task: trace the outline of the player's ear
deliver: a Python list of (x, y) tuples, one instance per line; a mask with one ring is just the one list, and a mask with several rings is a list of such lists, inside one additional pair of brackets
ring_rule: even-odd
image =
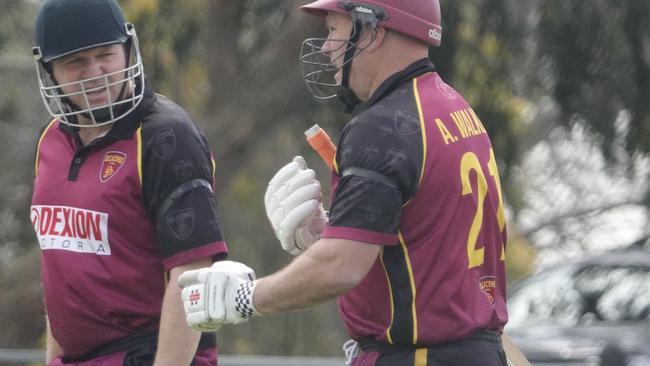
[(386, 37), (387, 31), (384, 27), (379, 26), (373, 29), (368, 27), (367, 37), (366, 42), (370, 43), (365, 48), (366, 52), (370, 52), (371, 53), (376, 50), (379, 49), (384, 42)]

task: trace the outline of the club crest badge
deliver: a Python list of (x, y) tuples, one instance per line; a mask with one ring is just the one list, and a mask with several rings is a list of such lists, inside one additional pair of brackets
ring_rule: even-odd
[(189, 238), (193, 232), (194, 227), (195, 215), (194, 210), (191, 208), (175, 211), (168, 213), (167, 218), (167, 223), (173, 234), (177, 239), (181, 240), (185, 240)]
[(490, 276), (486, 276), (479, 279), (479, 285), (481, 289), (486, 295), (489, 301), (493, 304), (494, 304), (495, 299), (496, 281), (495, 277)]
[(110, 151), (105, 154), (103, 159), (102, 164), (100, 171), (100, 181), (103, 183), (107, 181), (113, 177), (120, 169), (124, 164), (127, 156), (123, 152)]

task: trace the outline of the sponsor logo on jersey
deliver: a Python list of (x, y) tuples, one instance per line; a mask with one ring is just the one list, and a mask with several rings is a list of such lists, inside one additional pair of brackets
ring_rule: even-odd
[(486, 276), (479, 279), (479, 285), (481, 289), (486, 295), (491, 303), (494, 304), (496, 285), (496, 281), (495, 277), (491, 276)]
[(100, 172), (100, 180), (102, 183), (107, 181), (115, 175), (120, 169), (123, 166), (127, 156), (123, 152), (110, 151), (105, 153)]
[(111, 249), (108, 240), (108, 214), (99, 212), (71, 207), (61, 206), (33, 205), (31, 209), (31, 220), (42, 250), (61, 250), (100, 255), (111, 255)]

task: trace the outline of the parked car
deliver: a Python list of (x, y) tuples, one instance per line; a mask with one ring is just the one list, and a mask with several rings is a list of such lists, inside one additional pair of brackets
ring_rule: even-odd
[(535, 366), (567, 365), (580, 366), (650, 366), (650, 239), (643, 239), (626, 248), (588, 257), (572, 263), (558, 265), (533, 275), (519, 282), (509, 289), (508, 304), (510, 320), (505, 330)]

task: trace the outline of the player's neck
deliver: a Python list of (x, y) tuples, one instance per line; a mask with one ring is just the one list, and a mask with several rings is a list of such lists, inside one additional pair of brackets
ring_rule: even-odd
[[(84, 146), (88, 145), (94, 140), (100, 137), (105, 135), (111, 128), (112, 124), (99, 126), (89, 127), (83, 127), (79, 129), (79, 136)], [(86, 124), (85, 122), (81, 124)]]
[(369, 89), (369, 96), (372, 96), (382, 83), (395, 74), (405, 69), (414, 62), (423, 58), (427, 57), (427, 52), (426, 48), (416, 47), (398, 47), (400, 46), (385, 50), (384, 55), (379, 56), (382, 61), (376, 63), (377, 68)]

